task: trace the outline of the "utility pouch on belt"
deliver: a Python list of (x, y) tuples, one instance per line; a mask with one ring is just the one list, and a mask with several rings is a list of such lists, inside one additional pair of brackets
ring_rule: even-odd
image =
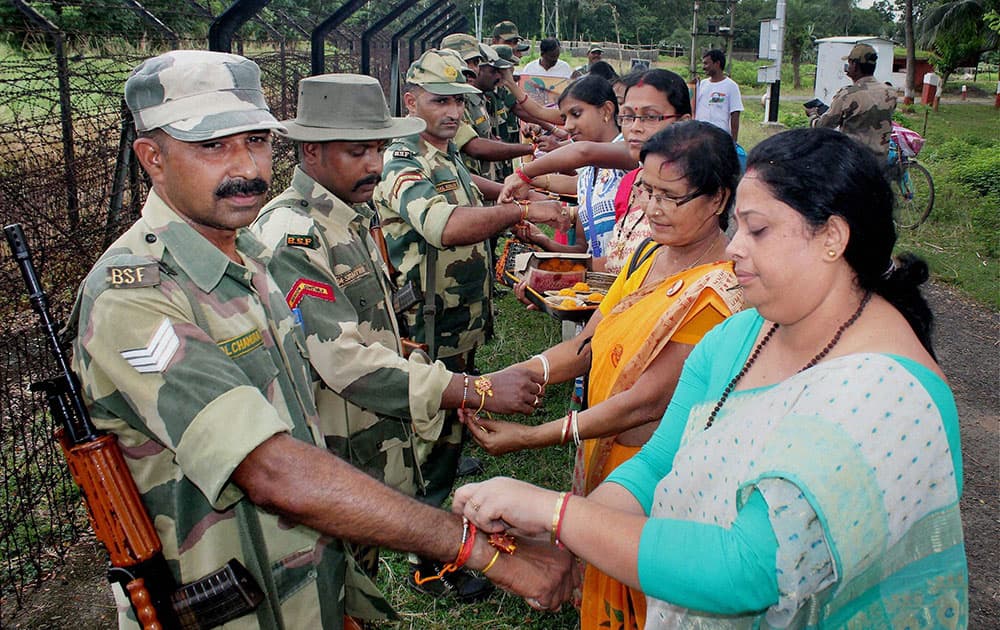
[(417, 287), (415, 283), (411, 280), (393, 294), (392, 299), (392, 304), (394, 312), (399, 315), (409, 310), (414, 306), (422, 302), (423, 298), (423, 294)]

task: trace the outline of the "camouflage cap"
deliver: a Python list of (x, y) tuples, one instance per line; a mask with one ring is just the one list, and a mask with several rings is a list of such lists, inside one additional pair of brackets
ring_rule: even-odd
[(493, 37), (499, 39), (504, 42), (509, 43), (513, 41), (515, 44), (523, 38), (519, 34), (517, 26), (511, 21), (505, 20), (496, 24), (493, 29)]
[(472, 35), (461, 33), (455, 33), (445, 36), (441, 41), (440, 49), (449, 49), (458, 52), (462, 59), (466, 61), (473, 58), (482, 56), (478, 42)]
[(500, 57), (494, 47), (486, 44), (479, 44), (482, 54), (483, 62), (482, 60), (481, 65), (488, 65), (501, 70), (513, 67), (514, 64)]
[(478, 74), (477, 71), (470, 67), (457, 51), (450, 49), (439, 49), (438, 52), (443, 56), (457, 60), (459, 65), (460, 65), (462, 74), (468, 79), (476, 78)]
[(512, 66), (520, 64), (520, 59), (514, 55), (514, 51), (511, 46), (504, 44), (497, 44), (492, 46), (500, 58), (511, 63)]
[(391, 118), (380, 83), (373, 77), (354, 74), (326, 74), (304, 78), (299, 83), (299, 93), (296, 119), (281, 121), (288, 131), (278, 131), (279, 134), (292, 140), (303, 142), (351, 141), (369, 141), (408, 136), (422, 132), (427, 126), (422, 119), (412, 117), (402, 118)]
[(852, 61), (863, 64), (874, 63), (877, 61), (878, 56), (875, 48), (867, 44), (856, 44), (851, 50), (848, 55), (842, 58), (843, 60)]
[(588, 51), (588, 54), (593, 53), (604, 53), (603, 48), (598, 45), (594, 44), (595, 45), (591, 45)]
[(248, 131), (270, 129), (285, 130), (269, 111), (260, 83), (260, 70), (256, 63), (239, 55), (197, 50), (175, 50), (147, 60), (135, 68), (125, 84), (125, 99), (134, 119), (136, 130), (140, 132), (161, 129), (175, 139), (187, 142), (197, 142)]
[(406, 83), (417, 85), (434, 94), (441, 95), (474, 94), (482, 93), (478, 89), (461, 80), (462, 72), (462, 64), (455, 55), (442, 53), (433, 49), (427, 51), (411, 65), (406, 74)]

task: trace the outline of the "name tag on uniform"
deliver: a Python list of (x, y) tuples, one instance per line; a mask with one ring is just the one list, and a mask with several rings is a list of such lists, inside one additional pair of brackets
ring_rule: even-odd
[(342, 287), (347, 286), (369, 273), (364, 265), (359, 265), (343, 273), (336, 273), (335, 276), (338, 284)]
[(315, 249), (317, 246), (315, 239), (309, 235), (304, 235), (286, 234), (286, 246), (306, 247)]
[(486, 121), (486, 117), (484, 116), (480, 116), (475, 120), (474, 124), (478, 125), (481, 124)]
[(157, 286), (160, 282), (159, 267), (155, 262), (141, 265), (107, 267), (107, 280), (111, 287), (117, 289), (147, 287)]
[(457, 190), (458, 188), (458, 184), (457, 180), (449, 180), (451, 181), (442, 182), (435, 185), (435, 188), (438, 193), (442, 193)]
[(261, 332), (256, 328), (248, 333), (216, 343), (218, 347), (224, 351), (230, 358), (238, 358), (247, 354), (253, 350), (263, 345), (263, 340)]

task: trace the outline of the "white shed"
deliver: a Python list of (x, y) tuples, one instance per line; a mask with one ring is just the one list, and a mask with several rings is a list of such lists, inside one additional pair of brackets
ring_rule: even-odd
[(817, 40), (818, 47), (814, 96), (829, 105), (835, 93), (841, 88), (852, 83), (843, 71), (846, 61), (842, 58), (847, 56), (854, 45), (861, 43), (869, 44), (876, 50), (878, 57), (874, 78), (881, 82), (892, 82), (893, 49), (894, 45), (892, 41), (875, 36), (845, 36), (824, 38)]

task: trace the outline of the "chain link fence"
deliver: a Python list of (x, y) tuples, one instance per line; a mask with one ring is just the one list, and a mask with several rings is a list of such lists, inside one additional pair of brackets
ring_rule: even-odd
[[(0, 57), (0, 222), (23, 224), (55, 321), (67, 320), (78, 285), (101, 252), (137, 218), (149, 186), (130, 149), (134, 134), (121, 95), (128, 72), (143, 59), (176, 48), (230, 50), (255, 60), (262, 68), (262, 82), (272, 110), (279, 120), (294, 117), (298, 81), (321, 67), (324, 72), (360, 72), (363, 66), (389, 90), (398, 86), (391, 78), (425, 48), (436, 45), (445, 28), (464, 26), (452, 2), (405, 0), (389, 3), (351, 1), (338, 3), (285, 0), (201, 0), (106, 0), (33, 2), (11, 1), (14, 8), (0, 7), (6, 38)], [(56, 369), (27, 300), (21, 278), (5, 241), (0, 247), (0, 410), (0, 578), (3, 606), (20, 605), (26, 588), (40, 581), (89, 528), (82, 502), (52, 435), (54, 429), (43, 395), (30, 392), (30, 383), (53, 376)], [(289, 142), (275, 143), (273, 190), (280, 191), (289, 181), (295, 154)], [(235, 14), (243, 23), (225, 22)], [(391, 55), (392, 42), (400, 54)]]

